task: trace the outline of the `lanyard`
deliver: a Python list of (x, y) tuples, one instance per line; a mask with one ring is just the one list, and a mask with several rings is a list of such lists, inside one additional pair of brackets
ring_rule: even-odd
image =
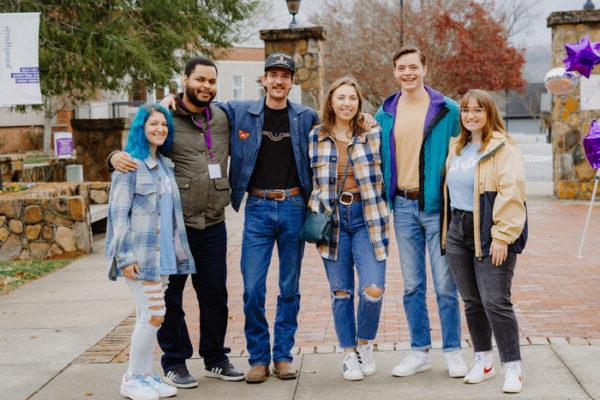
[[(205, 106), (206, 127), (204, 137), (205, 139), (205, 143), (207, 147), (210, 160), (214, 160), (214, 155), (212, 152), (212, 142), (210, 125), (209, 120), (210, 122), (210, 115), (209, 106)], [(194, 123), (198, 128), (203, 129), (199, 119), (195, 119), (192, 113), (191, 118)]]

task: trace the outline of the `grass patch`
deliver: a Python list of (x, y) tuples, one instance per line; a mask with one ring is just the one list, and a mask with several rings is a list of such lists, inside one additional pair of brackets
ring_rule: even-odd
[(36, 279), (54, 270), (59, 269), (69, 264), (72, 260), (24, 260), (22, 261), (8, 261), (0, 262), (0, 293), (7, 293), (16, 288), (22, 285), (28, 281)]

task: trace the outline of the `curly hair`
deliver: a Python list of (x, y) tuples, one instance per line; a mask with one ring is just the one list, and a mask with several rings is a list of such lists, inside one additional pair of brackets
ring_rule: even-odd
[(172, 146), (174, 133), (174, 126), (172, 117), (169, 111), (158, 103), (141, 105), (139, 109), (131, 123), (127, 139), (127, 144), (124, 150), (134, 158), (142, 160), (146, 159), (150, 154), (148, 141), (145, 134), (145, 124), (149, 117), (154, 112), (159, 112), (164, 115), (168, 126), (168, 133), (165, 142), (157, 149), (162, 153), (166, 153), (170, 151)]

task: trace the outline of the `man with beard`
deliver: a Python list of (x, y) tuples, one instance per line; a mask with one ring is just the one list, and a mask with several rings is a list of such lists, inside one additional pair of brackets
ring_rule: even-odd
[[(175, 164), (175, 176), (180, 191), (188, 239), (197, 270), (191, 277), (200, 308), (200, 341), (199, 352), (205, 363), (205, 375), (229, 381), (243, 380), (244, 376), (229, 361), (224, 343), (228, 319), (226, 279), (227, 268), (226, 263), (227, 239), (224, 208), (230, 203), (230, 188), (227, 176), (230, 128), (227, 116), (222, 110), (211, 103), (216, 94), (217, 68), (212, 61), (203, 57), (197, 57), (187, 62), (182, 80), (184, 92), (177, 96), (173, 118), (175, 129), (173, 145), (167, 155)], [(158, 334), (159, 345), (164, 353), (161, 359), (166, 381), (176, 387), (185, 388), (197, 387), (197, 381), (189, 372), (186, 366), (186, 359), (192, 358), (193, 350), (184, 318), (182, 302), (187, 275), (171, 275), (165, 295), (166, 315)], [(138, 167), (126, 152), (114, 152), (109, 158), (111, 164), (118, 170), (127, 172)], [(144, 185), (139, 185), (140, 190), (144, 190)]]

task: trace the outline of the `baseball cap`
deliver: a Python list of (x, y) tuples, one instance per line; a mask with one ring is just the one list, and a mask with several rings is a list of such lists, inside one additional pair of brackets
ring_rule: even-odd
[(265, 64), (265, 71), (274, 68), (282, 68), (290, 70), (293, 73), (295, 73), (295, 67), (296, 69), (295, 63), (292, 57), (286, 53), (280, 52), (273, 52), (266, 57)]

